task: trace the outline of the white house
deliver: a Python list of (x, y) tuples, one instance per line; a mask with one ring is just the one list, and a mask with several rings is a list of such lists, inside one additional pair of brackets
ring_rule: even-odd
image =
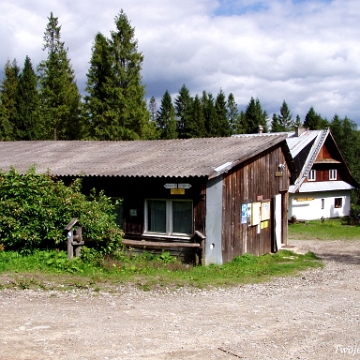
[(350, 199), (351, 191), (359, 186), (353, 178), (345, 161), (329, 129), (325, 130), (313, 130), (299, 129), (293, 133), (289, 133), (287, 142), (297, 170), (297, 173), (293, 175), (293, 184), (289, 188), (289, 209), (288, 218), (296, 217), (299, 220), (310, 220), (324, 218), (330, 218), (341, 217), (349, 215), (350, 209)]

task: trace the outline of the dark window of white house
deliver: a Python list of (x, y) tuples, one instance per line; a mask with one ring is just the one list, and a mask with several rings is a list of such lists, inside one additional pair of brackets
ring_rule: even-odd
[(310, 170), (308, 177), (308, 181), (315, 181), (316, 179), (316, 170)]
[(325, 207), (325, 199), (321, 199), (321, 209), (324, 209)]
[(191, 235), (193, 227), (193, 206), (191, 200), (157, 200), (149, 199), (146, 200), (145, 223), (146, 232), (153, 233), (157, 233), (169, 235), (177, 234), (182, 235)]
[(341, 208), (342, 206), (342, 198), (335, 198), (335, 202), (334, 204), (335, 208)]
[(337, 180), (337, 170), (335, 169), (330, 169), (329, 172), (329, 180)]

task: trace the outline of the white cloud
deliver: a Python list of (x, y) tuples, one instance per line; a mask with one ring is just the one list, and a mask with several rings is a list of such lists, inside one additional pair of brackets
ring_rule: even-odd
[(57, 16), (62, 27), (62, 38), (69, 50), (69, 56), (75, 70), (79, 87), (83, 91), (91, 53), (91, 46), (96, 33), (101, 32), (107, 37), (114, 28), (114, 18), (122, 7), (135, 29), (139, 47), (144, 56), (143, 77), (149, 97), (153, 95), (159, 98), (168, 89), (174, 96), (184, 83), (195, 96), (205, 90), (216, 95), (221, 87), (226, 94), (233, 92), (238, 104), (245, 108), (251, 96), (258, 97), (268, 113), (278, 112), (283, 100), (287, 101), (294, 115), (299, 114), (303, 118), (311, 106), (330, 120), (336, 112), (341, 116), (347, 115), (360, 125), (360, 110), (357, 105), (360, 96), (359, 29), (360, 9), (356, 0), (305, 0), (301, 1), (279, 0), (265, 0), (256, 2), (248, 0), (185, 0), (181, 2), (160, 0), (148, 1), (116, 0), (91, 1), (79, 0), (75, 1), (35, 0), (30, 2), (23, 0), (3, 0), (0, 5), (0, 40), (1, 50), (0, 65), (2, 70), (6, 60), (16, 58), (21, 65), (26, 55), (30, 56), (34, 66), (47, 55), (42, 51), (43, 35), (50, 12)]

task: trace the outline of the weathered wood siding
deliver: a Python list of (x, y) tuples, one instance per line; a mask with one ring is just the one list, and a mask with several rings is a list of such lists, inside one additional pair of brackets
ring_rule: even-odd
[[(269, 222), (269, 226), (258, 233), (258, 226), (250, 226), (247, 224), (241, 224), (241, 208), (242, 204), (256, 202), (261, 198), (264, 200), (271, 200), (274, 195), (281, 193), (283, 194), (283, 205), (287, 207), (287, 192), (289, 185), (289, 180), (290, 174), (286, 164), (283, 152), (280, 146), (269, 149), (265, 152), (245, 163), (241, 164), (230, 171), (224, 176), (223, 207), (222, 253), (224, 262), (230, 261), (236, 256), (248, 253), (255, 255), (261, 255), (266, 253), (272, 251), (272, 222), (270, 218)], [(282, 227), (287, 236), (287, 208), (283, 211), (286, 216), (284, 221), (286, 224)], [(285, 164), (285, 168), (279, 177), (278, 164)]]

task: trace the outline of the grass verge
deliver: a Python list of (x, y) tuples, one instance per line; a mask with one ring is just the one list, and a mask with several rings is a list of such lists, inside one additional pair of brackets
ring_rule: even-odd
[(315, 239), (324, 240), (360, 240), (360, 226), (354, 226), (348, 225), (340, 219), (327, 219), (323, 222), (319, 220), (309, 221), (302, 223), (289, 224), (288, 233), (288, 239), (307, 240), (311, 240)]
[(60, 289), (91, 288), (95, 290), (110, 289), (120, 285), (132, 285), (144, 290), (163, 288), (174, 289), (186, 286), (199, 288), (212, 287), (221, 287), (239, 284), (260, 282), (268, 280), (275, 276), (283, 276), (295, 274), (299, 271), (315, 267), (319, 267), (323, 265), (312, 252), (301, 256), (286, 250), (273, 254), (268, 254), (258, 257), (247, 254), (236, 258), (231, 262), (223, 265), (199, 266), (192, 266), (181, 263), (171, 257), (167, 253), (157, 256), (146, 254), (116, 259), (96, 256), (86, 260), (76, 259), (71, 261), (67, 259), (65, 252), (47, 251), (36, 251), (32, 254), (22, 255), (16, 252), (0, 251), (0, 288), (12, 288), (27, 289), (31, 288), (50, 289)]

